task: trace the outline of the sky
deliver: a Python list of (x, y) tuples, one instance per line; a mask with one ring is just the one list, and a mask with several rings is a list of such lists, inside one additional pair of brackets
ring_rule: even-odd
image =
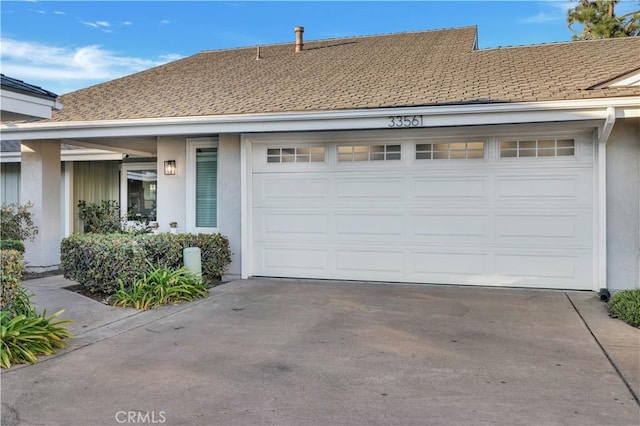
[[(320, 1), (286, 1), (282, 2), (258, 1), (14, 1), (1, 0), (0, 5), (0, 68), (3, 74), (40, 86), (59, 95), (137, 72), (203, 51), (290, 42), (295, 40), (294, 26), (304, 26), (304, 40), (311, 40), (471, 26), (477, 26), (480, 49), (508, 46), (570, 41), (573, 33), (566, 26), (566, 11), (576, 4), (570, 0), (512, 1)], [(640, 0), (623, 0), (616, 10), (617, 15), (639, 8)]]

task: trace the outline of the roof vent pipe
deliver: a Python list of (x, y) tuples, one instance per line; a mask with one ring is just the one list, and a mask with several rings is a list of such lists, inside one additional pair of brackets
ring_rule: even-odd
[(297, 53), (302, 51), (303, 49), (303, 37), (304, 27), (298, 26), (294, 28), (294, 30), (296, 34), (296, 38), (295, 51)]

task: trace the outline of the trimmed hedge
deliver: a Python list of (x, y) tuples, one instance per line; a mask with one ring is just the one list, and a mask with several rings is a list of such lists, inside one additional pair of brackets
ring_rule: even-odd
[(114, 294), (118, 289), (118, 279), (131, 285), (143, 277), (149, 267), (178, 269), (183, 266), (183, 249), (189, 247), (199, 247), (201, 251), (201, 259), (203, 278), (208, 281), (219, 280), (231, 262), (231, 253), (228, 239), (220, 234), (164, 234), (152, 234), (140, 235), (118, 234), (76, 234), (64, 239), (61, 244), (61, 270), (65, 277), (76, 281), (90, 291)]
[(1, 259), (1, 282), (0, 309), (8, 308), (12, 306), (21, 291), (21, 279), (25, 268), (23, 260), (22, 253), (16, 250), (6, 250), (4, 249), (0, 251)]
[(25, 253), (25, 247), (23, 242), (19, 240), (3, 239), (4, 240), (0, 240), (0, 249), (3, 250), (15, 250), (21, 253)]

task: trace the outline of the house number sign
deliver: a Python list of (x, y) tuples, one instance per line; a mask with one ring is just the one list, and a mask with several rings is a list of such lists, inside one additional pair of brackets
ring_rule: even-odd
[(409, 115), (407, 116), (388, 116), (388, 127), (393, 128), (404, 128), (423, 127), (423, 115)]

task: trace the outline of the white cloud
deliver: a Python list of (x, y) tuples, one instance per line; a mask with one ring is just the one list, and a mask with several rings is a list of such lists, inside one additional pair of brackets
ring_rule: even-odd
[(148, 69), (182, 57), (177, 54), (168, 54), (152, 58), (131, 57), (107, 50), (98, 45), (90, 45), (78, 47), (61, 47), (26, 41), (3, 38), (0, 42), (3, 73), (38, 85), (59, 94)]
[(170, 20), (164, 19), (160, 21), (160, 24), (163, 25), (170, 24), (171, 22)]
[(79, 21), (83, 24), (91, 28), (103, 28), (110, 27), (110, 23), (106, 21), (97, 21), (93, 22), (83, 21)]
[(133, 24), (131, 21), (124, 21), (120, 23), (125, 26), (129, 26)]
[(567, 1), (547, 0), (547, 1), (536, 3), (543, 9), (536, 14), (519, 20), (520, 23), (531, 24), (536, 24), (545, 23), (563, 20), (566, 20), (567, 11), (575, 6), (574, 2)]
[(66, 15), (66, 12), (60, 11), (54, 11), (53, 14), (58, 15)]
[(537, 14), (520, 20), (521, 23), (544, 23), (556, 21), (563, 18), (557, 15), (559, 14), (552, 14), (546, 13), (541, 11)]

